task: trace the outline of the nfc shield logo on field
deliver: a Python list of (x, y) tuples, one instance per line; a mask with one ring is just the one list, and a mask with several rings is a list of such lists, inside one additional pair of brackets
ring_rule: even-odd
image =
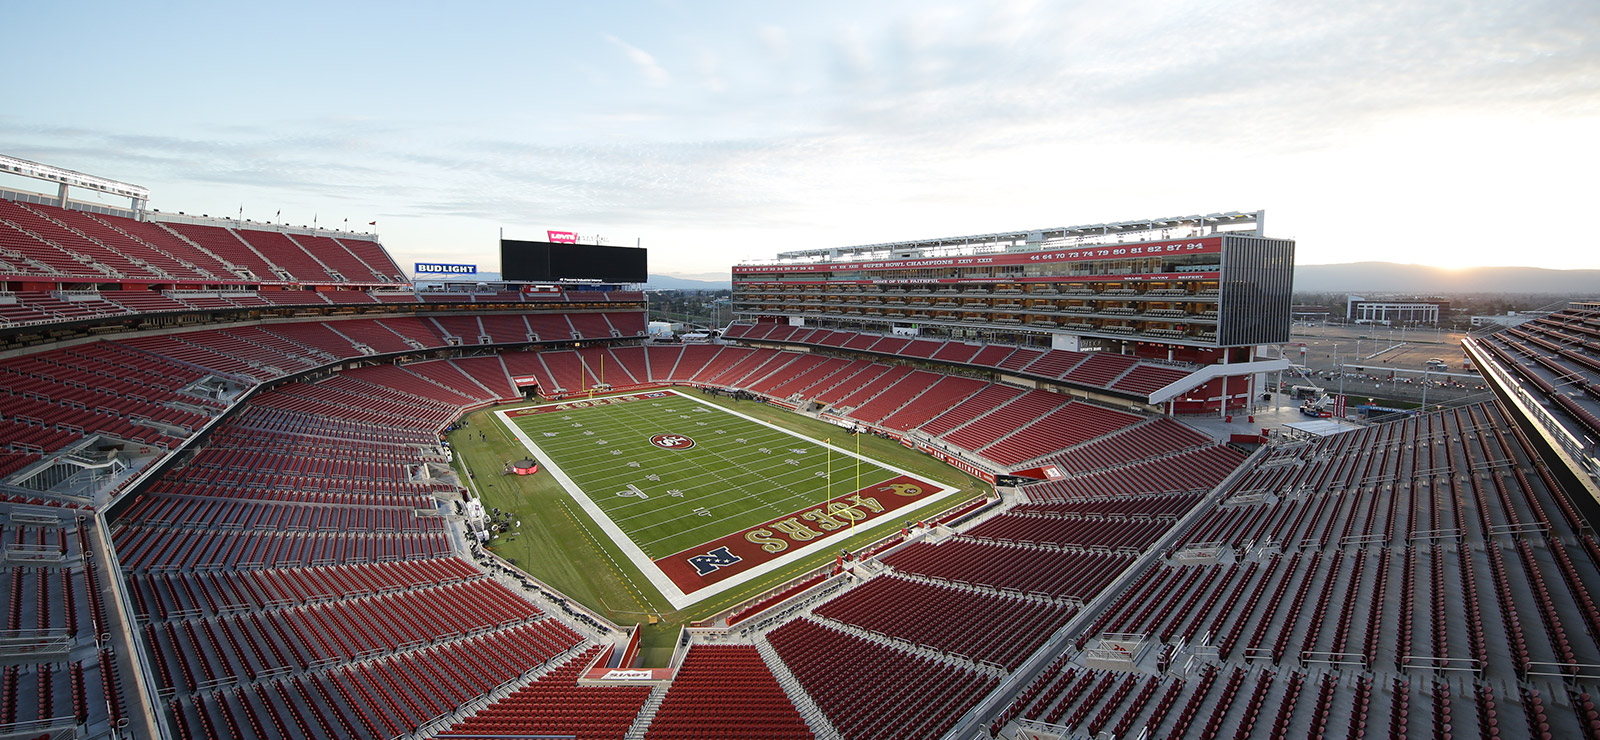
[(685, 450), (692, 448), (695, 444), (694, 440), (684, 435), (670, 434), (658, 434), (651, 437), (649, 441), (653, 445), (665, 449), (678, 451)]
[(705, 576), (723, 567), (729, 566), (742, 562), (742, 558), (731, 553), (728, 547), (724, 546), (711, 551), (707, 554), (688, 557), (687, 561), (696, 569), (697, 575)]

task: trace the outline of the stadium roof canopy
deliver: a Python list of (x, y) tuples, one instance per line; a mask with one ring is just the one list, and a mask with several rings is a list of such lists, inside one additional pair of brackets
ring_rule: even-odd
[(1034, 251), (1094, 244), (1200, 236), (1222, 232), (1263, 234), (1264, 211), (1230, 212), (1194, 215), (969, 235), (840, 247), (809, 249), (778, 253), (776, 260), (752, 260), (740, 264), (761, 264), (773, 262), (816, 262), (842, 260)]

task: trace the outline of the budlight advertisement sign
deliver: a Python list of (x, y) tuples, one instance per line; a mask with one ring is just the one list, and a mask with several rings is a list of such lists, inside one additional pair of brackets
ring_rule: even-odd
[(478, 272), (476, 265), (468, 264), (457, 264), (418, 262), (415, 266), (414, 274), (418, 276), (428, 275), (433, 276), (444, 276), (455, 275), (459, 276), (474, 275)]

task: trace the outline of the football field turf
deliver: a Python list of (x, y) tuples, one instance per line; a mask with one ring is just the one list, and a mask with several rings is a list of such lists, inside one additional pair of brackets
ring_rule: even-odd
[(791, 557), (816, 551), (859, 527), (877, 525), (956, 492), (889, 465), (853, 455), (851, 435), (842, 428), (829, 445), (694, 398), (694, 393), (663, 390), (590, 400), (569, 401), (496, 413), (551, 476), (555, 478), (675, 606), (681, 607), (769, 572)]

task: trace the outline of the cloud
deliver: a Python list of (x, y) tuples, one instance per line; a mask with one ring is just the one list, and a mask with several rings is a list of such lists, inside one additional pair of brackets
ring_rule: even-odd
[(671, 83), (670, 76), (653, 55), (620, 39), (614, 35), (606, 34), (605, 39), (620, 48), (631, 62), (636, 66), (647, 81), (654, 86), (665, 87)]
[(756, 28), (756, 35), (770, 57), (773, 61), (781, 63), (789, 60), (790, 52), (790, 46), (789, 35), (784, 28), (774, 25), (764, 25)]
[(708, 48), (701, 48), (698, 53), (696, 66), (701, 76), (701, 84), (704, 89), (712, 93), (724, 92), (728, 87), (721, 75), (721, 61), (716, 53)]
[[(868, 6), (845, 15), (799, 7), (736, 18), (637, 19), (650, 24), (654, 55), (624, 41), (638, 26), (601, 34), (637, 70), (646, 85), (608, 85), (604, 59), (571, 62), (571, 88), (497, 100), (493, 116), (416, 107), (389, 115), (345, 116), (356, 106), (321, 117), (252, 118), (248, 124), (211, 120), (215, 107), (174, 97), (172, 120), (97, 129), (92, 116), (53, 122), (11, 111), (0, 116), (0, 138), (16, 155), (151, 185), (165, 209), (229, 211), (242, 199), (337, 207), (417, 224), (418, 232), (391, 231), (399, 249), (463, 224), (570, 225), (695, 244), (662, 266), (703, 272), (754, 249), (765, 255), (784, 249), (1237, 208), (1274, 208), (1273, 232), (1316, 237), (1324, 206), (1360, 211), (1361, 174), (1407, 185), (1381, 190), (1420, 218), (1455, 219), (1448, 206), (1412, 211), (1418, 193), (1460, 203), (1474, 177), (1432, 178), (1427, 169), (1450, 163), (1451, 152), (1428, 130), (1487, 131), (1495, 136), (1458, 137), (1462, 157), (1523, 169), (1515, 181), (1546, 202), (1556, 160), (1502, 156), (1519, 128), (1477, 126), (1487, 115), (1581, 123), (1600, 113), (1600, 4), (1491, 0), (1463, 7), (1440, 0), (1283, 4), (1254, 0), (1193, 5), (1147, 0), (1087, 0), (1070, 4), (1014, 2), (961, 5)], [(1334, 224), (1326, 240), (1374, 241), (1370, 231)], [(1581, 170), (1593, 138), (1563, 133), (1579, 157), (1566, 166)], [(1478, 188), (1497, 187), (1496, 169), (1477, 176)]]

